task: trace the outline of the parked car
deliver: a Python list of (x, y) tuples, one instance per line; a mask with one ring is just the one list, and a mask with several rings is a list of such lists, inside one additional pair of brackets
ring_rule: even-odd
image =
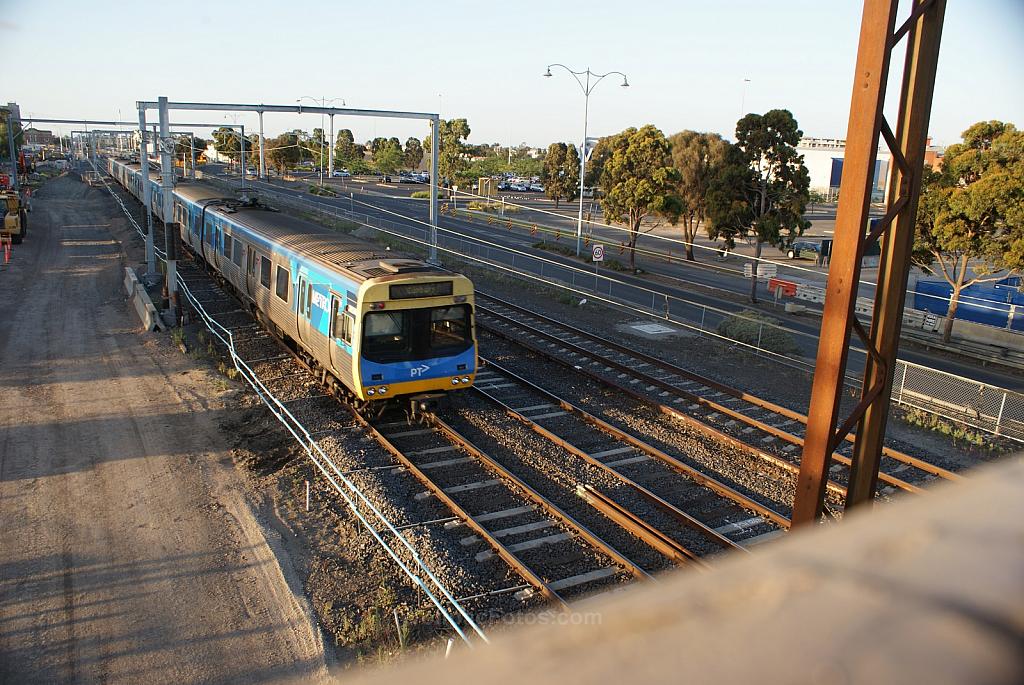
[(529, 189), (533, 192), (544, 192), (544, 186), (538, 183), (533, 183), (535, 184), (531, 184)]
[(809, 241), (795, 241), (787, 252), (787, 256), (791, 259), (808, 258), (817, 259), (821, 251), (821, 247), (820, 243)]
[(346, 178), (351, 176), (350, 172), (346, 169), (339, 169), (341, 170), (336, 170), (332, 173), (332, 177), (339, 178)]

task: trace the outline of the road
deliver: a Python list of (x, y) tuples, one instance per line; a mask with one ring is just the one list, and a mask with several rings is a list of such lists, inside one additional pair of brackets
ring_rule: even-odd
[[(737, 277), (734, 271), (681, 261), (674, 262), (638, 257), (638, 263), (649, 273), (660, 277), (658, 283), (644, 277), (618, 272), (613, 276), (621, 284), (612, 286), (611, 295), (649, 307), (651, 303), (650, 289), (693, 304), (672, 301), (670, 308), (673, 316), (698, 323), (704, 315), (700, 307), (705, 306), (736, 313), (752, 306), (743, 300), (749, 292), (749, 280)], [(339, 194), (338, 198), (311, 196), (304, 190), (318, 179), (308, 178), (302, 184), (248, 180), (256, 188), (264, 187), (327, 205), (362, 213), (421, 230), (428, 219), (428, 204), (426, 200), (409, 198), (411, 192), (423, 186), (369, 183), (348, 179), (332, 179), (331, 185)], [(1024, 391), (1024, 376), (975, 364), (965, 358), (927, 354), (912, 346), (904, 346), (899, 353), (901, 359), (1012, 390)], [(445, 215), (440, 218), (439, 226), (459, 235), (469, 236), (526, 252), (543, 255), (545, 259), (562, 265), (580, 267), (579, 262), (550, 251), (540, 252), (531, 246), (539, 240), (525, 232), (505, 230), (463, 218)], [(796, 341), (802, 355), (813, 360), (817, 350), (820, 320), (812, 317), (787, 317), (771, 307), (766, 312), (781, 319), (781, 325), (797, 332)], [(855, 353), (849, 358), (848, 373), (858, 375), (863, 370), (863, 353)], [(573, 244), (575, 222), (570, 221), (562, 244)], [(613, 246), (618, 243), (609, 239), (608, 256), (621, 259)], [(713, 315), (705, 320), (706, 327), (713, 328), (721, 318)], [(204, 171), (221, 174), (224, 170), (216, 165), (208, 165)], [(442, 233), (440, 241), (448, 239)]]
[(65, 176), (49, 183), (36, 195), (27, 241), (16, 248), (12, 265), (0, 273), (0, 394), (0, 528), (0, 683), (261, 683), (297, 679), (316, 681), (326, 678), (322, 642), (287, 568), (282, 570), (246, 500), (241, 476), (235, 471), (220, 424), (227, 416), (207, 373), (170, 347), (167, 336), (137, 333), (138, 321), (122, 297), (122, 252), (116, 237), (128, 231), (108, 195)]

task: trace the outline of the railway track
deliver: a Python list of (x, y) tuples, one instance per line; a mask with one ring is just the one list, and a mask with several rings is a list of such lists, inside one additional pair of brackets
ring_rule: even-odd
[[(477, 325), (489, 332), (614, 388), (727, 444), (742, 448), (794, 475), (799, 471), (799, 456), (807, 420), (806, 415), (699, 375), (671, 363), (493, 296), (477, 292)], [(962, 476), (886, 446), (879, 478), (880, 488), (886, 495), (896, 489), (920, 493), (921, 486), (937, 478), (956, 480)], [(851, 433), (833, 454), (829, 489), (843, 495), (855, 438)]]
[[(405, 420), (367, 420), (322, 382), (315, 370), (260, 324), (205, 273), (193, 265), (183, 264), (180, 275), (191, 283), (190, 289), (207, 312), (234, 335), (236, 353), (263, 381), (267, 390), (276, 396), (324, 449), (331, 453), (334, 441), (355, 430), (365, 431), (383, 447), (387, 458), (371, 464), (333, 452), (347, 477), (376, 471), (407, 472), (424, 489), (411, 498), (425, 507), (435, 500), (434, 512), (399, 526), (399, 530), (430, 525), (445, 532), (472, 562), (468, 564), (480, 577), (498, 580), (493, 587), (479, 588), (459, 601), (478, 599), (501, 594), (514, 594), (521, 604), (535, 594), (565, 608), (571, 598), (635, 579), (649, 580), (649, 573), (571, 515), (501, 465), (499, 461), (472, 444), (436, 414), (425, 414), (425, 424), (411, 424)], [(504, 562), (520, 582), (508, 584), (508, 573), (496, 572), (495, 563)], [(621, 513), (629, 520), (635, 518), (628, 512)]]
[(614, 493), (603, 493), (591, 486), (577, 486), (577, 493), (609, 518), (620, 520), (623, 510), (634, 511), (650, 510), (652, 516), (644, 519), (637, 516), (623, 523), (628, 530), (678, 563), (700, 563), (703, 557), (743, 547), (776, 535), (789, 526), (789, 519), (775, 510), (696, 470), (637, 436), (617, 428), (553, 392), (543, 388), (490, 360), (486, 360), (486, 366), (479, 372), (473, 391), (484, 396), (511, 417), (579, 459), (611, 476), (623, 486)]

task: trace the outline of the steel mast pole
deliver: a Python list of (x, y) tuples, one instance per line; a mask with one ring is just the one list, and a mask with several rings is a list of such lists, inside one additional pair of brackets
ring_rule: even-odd
[(20, 184), (18, 178), (18, 164), (15, 141), (13, 130), (15, 120), (13, 110), (8, 110), (7, 131), (9, 153), (12, 164), (12, 176), (14, 184), (14, 189), (16, 193), (20, 193)]
[(266, 180), (265, 145), (263, 122), (263, 111), (258, 111), (259, 125), (259, 161), (260, 165), (259, 170), (259, 175), (261, 179)]
[(178, 301), (176, 265), (176, 249), (174, 231), (178, 229), (174, 221), (173, 200), (174, 172), (172, 159), (167, 97), (159, 97), (159, 117), (162, 206), (162, 217), (164, 225), (164, 233), (166, 264), (166, 278), (165, 285), (169, 308), (177, 324), (179, 308)]
[(439, 156), (440, 118), (438, 114), (431, 119), (431, 148), (432, 152), (431, 165), (429, 220), (431, 224), (429, 262), (437, 263), (437, 243), (438, 209)]
[(190, 178), (194, 180), (196, 177), (196, 161), (195, 138), (194, 133), (190, 133), (190, 146), (191, 154), (190, 159), (191, 163), (190, 172)]
[[(821, 515), (832, 455), (841, 440), (857, 425), (845, 509), (869, 506), (874, 500), (899, 339), (916, 215), (924, 165), (924, 156), (946, 0), (913, 0), (909, 18), (894, 32), (899, 0), (865, 0), (847, 137), (846, 153), (822, 323), (802, 458), (792, 514), (793, 526), (815, 524)], [(866, 332), (854, 313), (862, 259), (867, 246), (881, 238), (879, 269), (870, 334)], [(879, 137), (883, 138), (892, 155), (893, 165), (885, 215), (867, 230), (871, 192)], [(839, 425), (845, 391), (844, 381), (851, 332), (863, 341), (867, 354), (860, 401)], [(894, 133), (884, 116), (886, 86), (893, 48), (906, 36), (907, 44), (898, 117)]]
[(586, 149), (588, 130), (589, 98), (590, 90), (590, 71), (588, 68), (587, 73), (587, 85), (584, 90), (585, 94), (585, 104), (584, 127), (582, 144), (580, 150), (581, 161), (580, 176), (580, 191), (577, 230), (576, 257), (580, 257), (581, 251), (583, 213), (584, 198), (583, 198), (586, 155)]
[(140, 106), (139, 111), (140, 152), (139, 157), (144, 210), (147, 224), (146, 247), (147, 277), (156, 274), (152, 213), (151, 209), (152, 205), (149, 178), (148, 157), (146, 143), (146, 130), (147, 126), (145, 108)]
[(328, 174), (329, 178), (333, 177), (335, 157), (334, 140), (333, 113), (329, 117), (329, 122), (328, 149), (329, 155)]

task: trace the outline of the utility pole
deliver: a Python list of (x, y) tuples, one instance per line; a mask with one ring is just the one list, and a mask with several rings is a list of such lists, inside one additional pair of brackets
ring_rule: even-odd
[(431, 120), (431, 172), (430, 181), (431, 189), (429, 211), (429, 218), (431, 226), (429, 260), (432, 264), (437, 262), (438, 205), (439, 159), (440, 115), (435, 115)]
[(265, 146), (263, 122), (263, 111), (258, 111), (259, 125), (259, 177), (264, 180), (266, 180)]
[(140, 105), (138, 110), (139, 116), (140, 151), (139, 157), (144, 210), (147, 227), (146, 246), (147, 276), (152, 276), (156, 274), (155, 255), (153, 229), (151, 191), (149, 181), (149, 171), (146, 141), (146, 109)]
[(160, 160), (161, 164), (162, 216), (164, 224), (164, 234), (166, 262), (166, 272), (165, 289), (169, 308), (176, 324), (180, 319), (180, 304), (178, 300), (176, 265), (176, 249), (175, 232), (178, 226), (174, 221), (173, 192), (174, 182), (174, 172), (172, 158), (172, 143), (169, 130), (168, 101), (166, 97), (159, 97)]

